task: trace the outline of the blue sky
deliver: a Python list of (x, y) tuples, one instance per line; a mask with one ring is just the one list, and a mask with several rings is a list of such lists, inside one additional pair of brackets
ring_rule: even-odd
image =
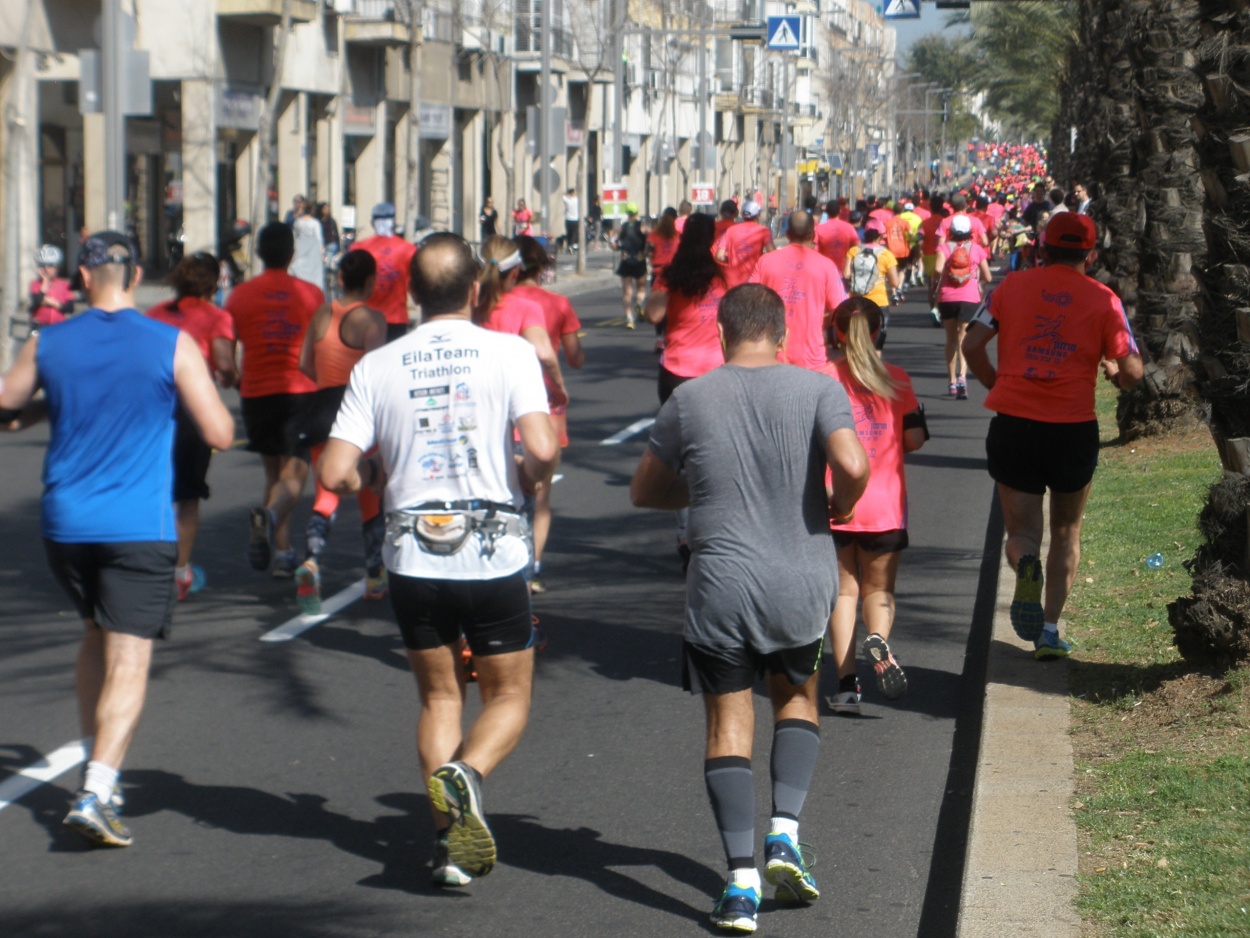
[[(895, 28), (898, 41), (897, 45), (900, 53), (905, 53), (914, 41), (924, 35), (943, 32), (946, 19), (950, 15), (950, 11), (936, 9), (933, 3), (928, 0), (921, 2), (921, 15), (919, 19), (892, 19), (886, 22)], [(876, 3), (879, 9), (883, 4)]]

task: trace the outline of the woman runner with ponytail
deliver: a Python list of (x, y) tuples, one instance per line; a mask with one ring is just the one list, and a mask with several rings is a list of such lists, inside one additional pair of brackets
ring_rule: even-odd
[(883, 321), (881, 307), (864, 297), (851, 297), (837, 306), (825, 334), (833, 356), (824, 371), (842, 383), (850, 399), (859, 440), (868, 454), (871, 472), (867, 488), (850, 516), (831, 518), (832, 535), (837, 546), (840, 588), (830, 621), (831, 647), (839, 679), (838, 692), (827, 700), (834, 713), (860, 713), (860, 688), (856, 674), (855, 646), (857, 607), (862, 599), (862, 614), (868, 636), (863, 645), (864, 654), (872, 661), (879, 690), (886, 699), (898, 699), (906, 693), (907, 681), (888, 644), (895, 614), (894, 591), (900, 552), (908, 546), (904, 453), (918, 450), (928, 438), (922, 405), (917, 402), (909, 376), (902, 368), (882, 362), (874, 344)]

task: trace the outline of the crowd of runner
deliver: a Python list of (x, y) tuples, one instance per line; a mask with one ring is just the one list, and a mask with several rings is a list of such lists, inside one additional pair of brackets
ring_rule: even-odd
[[(213, 387), (238, 387), (248, 448), (262, 458), (263, 494), (247, 520), (247, 558), (255, 570), (291, 580), (302, 613), (320, 613), (324, 550), (344, 495), (359, 500), (366, 599), (389, 596), (421, 697), (417, 748), (434, 818), (433, 882), (463, 887), (493, 867), (497, 849), (482, 807), (482, 782), (518, 743), (528, 717), (536, 640), (529, 595), (546, 591), (541, 559), (552, 521), (550, 477), (568, 440), (566, 370), (582, 367), (581, 323), (570, 301), (539, 286), (550, 255), (535, 238), (491, 236), (477, 250), (455, 234), (435, 233), (416, 246), (394, 235), (394, 208), (383, 202), (372, 211), (374, 233), (342, 258), (334, 301), (288, 272), (296, 249), (291, 227), (273, 222), (256, 235), (263, 270), (215, 306), (217, 258), (193, 253), (171, 275), (176, 296), (141, 315), (132, 307), (140, 273), (126, 238), (107, 231), (86, 240), (80, 264), (89, 310), (62, 323), (70, 295), (55, 279), (60, 258), (41, 250), (41, 280), (31, 287), (41, 325), (0, 387), (0, 420), (17, 430), (46, 413), (53, 426), (45, 476), (44, 531), (51, 566), (85, 621), (78, 692), (90, 759), (66, 825), (100, 845), (128, 846), (117, 775), (141, 710), (153, 638), (167, 635), (172, 607), (205, 586), (192, 556), (212, 451), (232, 445), (233, 422)], [(754, 681), (767, 675), (773, 711), (772, 807), (762, 873), (783, 898), (807, 904), (821, 895), (799, 841), (799, 817), (819, 753), (819, 710), (861, 712), (857, 646), (885, 699), (904, 696), (908, 679), (893, 650), (896, 575), (908, 542), (905, 458), (929, 439), (924, 407), (886, 348), (890, 315), (911, 289), (924, 290), (933, 324), (943, 328), (949, 398), (966, 401), (968, 370), (991, 390), (990, 470), (1005, 508), (1008, 558), (1018, 575), (1011, 622), (1041, 660), (1069, 653), (1057, 627), (1079, 554), (1080, 519), (1098, 449), (1091, 390), (1099, 367), (1121, 388), (1140, 378), (1140, 361), (1118, 299), (1086, 276), (1096, 239), (1083, 187), (1057, 193), (1033, 147), (1001, 147), (980, 156), (997, 167), (956, 191), (810, 203), (784, 216), (775, 236), (754, 200), (724, 203), (715, 217), (682, 204), (644, 227), (632, 203), (616, 237), (626, 327), (643, 318), (657, 327), (659, 414), (630, 487), (635, 505), (673, 512), (687, 584), (682, 685), (707, 701), (705, 781), (730, 873), (711, 918), (723, 930), (754, 931), (761, 897), (751, 763)], [(298, 548), (290, 527), (311, 468), (316, 496)], [(819, 702), (816, 675), (827, 642), (837, 676), (836, 693)], [(462, 726), (465, 682), (474, 679), (484, 707), (468, 728)], [(1051, 490), (1051, 550), (1042, 564), (1042, 494)], [(139, 408), (101, 393), (104, 381), (137, 389)], [(1010, 256), (1013, 271), (987, 299), (992, 266)], [(1025, 259), (1016, 226), (1031, 225), (1033, 249)], [(997, 337), (998, 366), (985, 354)]]

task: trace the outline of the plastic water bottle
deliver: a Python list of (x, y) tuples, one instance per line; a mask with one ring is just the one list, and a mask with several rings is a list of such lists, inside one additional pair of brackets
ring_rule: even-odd
[(1148, 568), (1154, 571), (1160, 570), (1164, 566), (1165, 560), (1164, 555), (1158, 551), (1150, 555), (1146, 560), (1146, 564)]

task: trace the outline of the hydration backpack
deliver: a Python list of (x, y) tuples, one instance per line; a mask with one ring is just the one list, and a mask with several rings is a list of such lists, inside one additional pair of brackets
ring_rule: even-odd
[(876, 286), (880, 279), (880, 273), (878, 265), (878, 256), (876, 250), (863, 245), (853, 259), (851, 265), (850, 290), (851, 295), (865, 296)]
[(646, 242), (641, 223), (637, 221), (625, 223), (621, 229), (618, 241), (618, 245), (625, 259), (630, 260), (641, 260)]
[(944, 278), (947, 283), (953, 286), (962, 286), (970, 280), (974, 272), (969, 247), (969, 242), (960, 242), (952, 250), (944, 268)]

